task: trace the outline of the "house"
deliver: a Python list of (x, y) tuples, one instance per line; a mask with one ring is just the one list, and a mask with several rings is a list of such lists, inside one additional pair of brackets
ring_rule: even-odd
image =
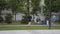
[[(1, 15), (5, 21), (5, 17), (7, 13), (8, 13), (12, 14), (13, 18), (11, 19), (15, 20), (15, 14), (14, 16), (11, 9), (6, 10), (8, 9), (4, 9), (4, 11), (3, 9), (1, 13), (3, 13)], [(17, 13), (16, 16), (16, 21), (21, 20), (24, 15), (25, 14), (19, 13)]]

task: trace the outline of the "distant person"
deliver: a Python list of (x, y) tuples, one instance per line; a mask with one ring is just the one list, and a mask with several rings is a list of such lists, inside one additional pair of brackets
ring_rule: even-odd
[(51, 18), (51, 24), (54, 24), (56, 20), (56, 15), (53, 15)]

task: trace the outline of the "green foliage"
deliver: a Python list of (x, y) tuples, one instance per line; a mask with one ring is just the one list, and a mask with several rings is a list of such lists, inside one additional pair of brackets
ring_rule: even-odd
[(33, 8), (31, 14), (37, 14), (37, 11), (41, 10), (40, 9), (39, 5), (40, 1), (41, 0), (36, 1), (38, 0), (32, 0), (32, 6)]
[(47, 10), (49, 10), (50, 4), (51, 3), (51, 9), (52, 11), (50, 12), (59, 12), (60, 8), (60, 0), (51, 0), (51, 1), (50, 3), (50, 0), (45, 0), (45, 5), (46, 3)]
[(0, 23), (3, 22), (3, 17), (0, 16)]
[(27, 15), (22, 17), (24, 18), (21, 20), (22, 25), (23, 24), (28, 24), (29, 20), (28, 22), (28, 16)]
[(12, 15), (10, 14), (6, 14), (5, 18), (5, 22), (9, 24), (12, 23)]
[(4, 9), (6, 5), (6, 1), (4, 0), (0, 0), (0, 9)]
[(26, 13), (27, 10), (24, 10), (24, 5), (26, 9), (25, 2), (26, 4), (26, 0), (9, 0), (8, 3), (8, 7), (10, 7), (11, 8), (13, 13), (17, 13), (18, 12), (22, 13)]
[(8, 1), (8, 5), (12, 10), (14, 14), (14, 10), (15, 12), (16, 10), (17, 9), (19, 4), (19, 0), (10, 0)]
[[(17, 13), (17, 12), (26, 13), (28, 12), (27, 10), (29, 9), (26, 8), (28, 7), (28, 0), (7, 0), (7, 2), (5, 2), (5, 0), (3, 0), (3, 3), (6, 3), (6, 6), (5, 6), (7, 9), (11, 8), (12, 10), (13, 14), (14, 12)], [(36, 13), (38, 10), (40, 10), (39, 4), (40, 0), (37, 1), (37, 0), (31, 0), (32, 2), (31, 4), (32, 4), (33, 10), (31, 13), (34, 14), (34, 11)], [(24, 9), (24, 5), (26, 9)], [(27, 4), (25, 5), (26, 2)], [(2, 1), (2, 0), (1, 0)], [(0, 2), (1, 3), (1, 2)], [(4, 7), (4, 6), (3, 6)]]
[(4, 0), (0, 0), (0, 17), (1, 15), (1, 11), (5, 9), (6, 7), (6, 1)]

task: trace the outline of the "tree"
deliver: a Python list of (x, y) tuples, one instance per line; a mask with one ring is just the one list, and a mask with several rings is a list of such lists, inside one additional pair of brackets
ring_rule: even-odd
[(33, 2), (31, 3), (33, 8), (31, 13), (33, 16), (33, 21), (34, 19), (34, 14), (37, 15), (37, 11), (40, 11), (40, 7), (39, 6), (40, 0), (36, 1), (38, 0), (30, 0)]
[(5, 0), (0, 0), (0, 17), (1, 15), (1, 11), (5, 9), (6, 8), (6, 4), (7, 4)]
[[(59, 12), (60, 10), (60, 3), (59, 5), (60, 1), (60, 0), (52, 0), (48, 1), (50, 0), (45, 0), (45, 1), (47, 8), (48, 11), (47, 12), (49, 13), (45, 13), (48, 15), (49, 19), (48, 20), (50, 20), (51, 16), (51, 13), (54, 12)], [(49, 25), (50, 25), (50, 21), (49, 21)]]
[(12, 15), (8, 13), (9, 14), (6, 14), (5, 18), (5, 22), (9, 24), (12, 23)]
[[(60, 0), (51, 0), (51, 4), (52, 2), (51, 6), (51, 12), (60, 12)], [(45, 11), (47, 15), (50, 13), (47, 14), (47, 12), (49, 12), (49, 9), (48, 8), (50, 7), (49, 4), (49, 0), (45, 0), (45, 3), (47, 7), (46, 11)], [(60, 18), (59, 17), (59, 19), (60, 19)], [(47, 11), (47, 10), (48, 10), (48, 11)]]
[(23, 7), (24, 5), (23, 6), (24, 1), (22, 0), (9, 0), (8, 2), (9, 8), (11, 8), (14, 15), (15, 13), (15, 21), (16, 19), (16, 14), (17, 12), (24, 13)]
[[(51, 3), (52, 3), (51, 6), (52, 12), (59, 12), (60, 8), (60, 0), (52, 0)], [(46, 4), (48, 10), (49, 4), (49, 0), (45, 0), (45, 4)]]

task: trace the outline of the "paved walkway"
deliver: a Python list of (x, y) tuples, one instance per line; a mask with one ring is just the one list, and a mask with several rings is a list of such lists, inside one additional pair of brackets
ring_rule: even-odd
[[(49, 26), (47, 25), (0, 25), (0, 27), (4, 27), (11, 26)], [(50, 25), (53, 26), (60, 26), (60, 25)]]
[[(28, 25), (0, 25), (1, 26), (30, 26)], [(49, 26), (47, 25), (29, 25), (32, 26)], [(60, 26), (60, 24), (58, 25), (50, 25), (53, 26)]]
[(0, 34), (60, 34), (60, 30), (2, 30), (4, 31), (0, 31)]

